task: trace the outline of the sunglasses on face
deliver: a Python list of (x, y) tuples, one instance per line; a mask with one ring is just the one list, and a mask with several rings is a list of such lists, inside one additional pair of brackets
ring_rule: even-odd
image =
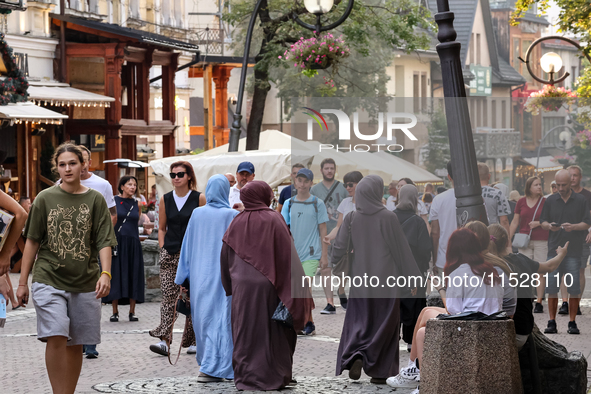
[(353, 188), (355, 185), (355, 183), (351, 182), (347, 183), (345, 185), (346, 188)]
[(184, 177), (186, 173), (187, 172), (178, 172), (176, 173), (171, 173), (169, 174), (171, 178), (171, 179), (175, 179), (177, 176), (179, 179)]

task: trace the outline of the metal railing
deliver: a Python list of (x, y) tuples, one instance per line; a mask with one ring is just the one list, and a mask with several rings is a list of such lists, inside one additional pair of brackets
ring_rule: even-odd
[(169, 25), (155, 23), (136, 18), (130, 17), (125, 21), (125, 26), (129, 27), (134, 26), (138, 26), (140, 30), (145, 31), (149, 33), (160, 34), (171, 38), (180, 40), (185, 41), (189, 39), (190, 31), (186, 29), (174, 27)]
[(206, 27), (207, 28), (192, 27), (189, 32), (189, 42), (200, 46), (201, 52), (204, 54), (224, 55), (224, 30)]

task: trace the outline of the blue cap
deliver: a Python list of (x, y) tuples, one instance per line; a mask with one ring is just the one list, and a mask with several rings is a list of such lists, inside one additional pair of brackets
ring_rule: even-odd
[(245, 171), (251, 174), (253, 174), (255, 173), (255, 169), (253, 164), (250, 162), (243, 162), (238, 165), (237, 172), (238, 173)]
[(313, 181), (314, 176), (312, 171), (309, 169), (305, 168), (301, 168), (298, 172), (296, 177), (303, 176), (307, 178), (308, 180)]

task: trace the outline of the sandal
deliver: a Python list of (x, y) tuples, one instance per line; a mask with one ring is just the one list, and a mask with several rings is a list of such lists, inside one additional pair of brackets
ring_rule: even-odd
[(119, 321), (119, 317), (118, 312), (114, 313), (110, 318), (110, 322), (117, 322)]

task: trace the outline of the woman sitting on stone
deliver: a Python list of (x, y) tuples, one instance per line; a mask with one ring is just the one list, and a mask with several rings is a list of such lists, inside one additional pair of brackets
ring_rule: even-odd
[[(425, 317), (434, 318), (436, 313), (447, 313), (452, 315), (467, 312), (480, 312), (490, 315), (502, 310), (503, 290), (499, 276), (493, 265), (486, 261), (482, 253), (481, 245), (475, 233), (467, 228), (455, 230), (450, 238), (447, 251), (447, 259), (444, 271), (445, 278), (449, 277), (446, 292), (444, 296), (446, 308), (425, 308), (422, 314), (422, 320), (416, 325), (410, 361), (408, 367), (401, 369), (399, 375), (388, 378), (387, 384), (393, 387), (412, 387), (417, 386), (420, 380), (420, 371), (418, 366), (422, 358), (425, 332), (425, 328), (422, 323), (426, 323)], [(464, 286), (464, 282), (470, 284), (473, 277), (483, 282), (481, 286)], [(411, 394), (419, 394), (418, 388)]]

